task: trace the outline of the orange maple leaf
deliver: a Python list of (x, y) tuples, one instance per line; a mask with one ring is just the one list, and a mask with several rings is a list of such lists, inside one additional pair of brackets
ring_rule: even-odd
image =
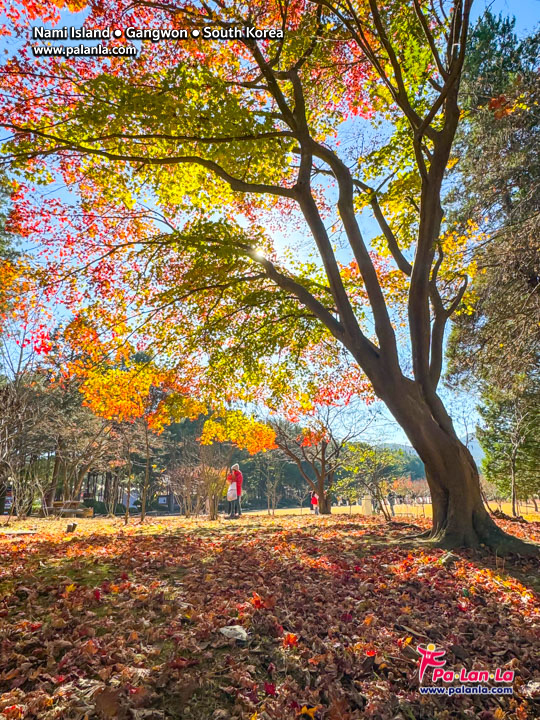
[(283, 646), (286, 647), (296, 646), (298, 643), (298, 636), (292, 633), (288, 633), (284, 636), (283, 641)]

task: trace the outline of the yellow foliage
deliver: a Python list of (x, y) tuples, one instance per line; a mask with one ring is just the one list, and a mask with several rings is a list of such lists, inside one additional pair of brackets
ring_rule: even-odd
[[(177, 381), (176, 372), (160, 369), (150, 363), (142, 365), (136, 365), (130, 368), (119, 368), (95, 369), (88, 373), (81, 388), (85, 405), (91, 408), (94, 413), (108, 420), (133, 422), (140, 418), (145, 418), (149, 428), (158, 433), (168, 424), (183, 417), (195, 418), (205, 410), (205, 406), (197, 400), (183, 397), (176, 388)], [(163, 396), (157, 403), (152, 394), (153, 387), (163, 391)]]
[(215, 442), (230, 442), (240, 448), (248, 451), (251, 455), (275, 448), (275, 431), (267, 425), (245, 415), (241, 411), (227, 411), (217, 419), (210, 419), (206, 421), (200, 439), (201, 444), (209, 445)]

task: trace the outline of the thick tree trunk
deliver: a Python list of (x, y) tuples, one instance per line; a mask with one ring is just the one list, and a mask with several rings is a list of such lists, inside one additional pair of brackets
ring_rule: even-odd
[(329, 496), (324, 495), (319, 498), (319, 510), (320, 514), (324, 515), (331, 514), (331, 502)]
[(317, 493), (319, 497), (319, 513), (323, 515), (331, 514), (331, 500), (330, 493), (329, 489), (325, 489), (325, 478), (326, 477), (322, 476), (317, 479)]
[(428, 537), (433, 544), (446, 548), (471, 547), (483, 545), (496, 549), (499, 553), (510, 552), (537, 554), (538, 548), (509, 535), (500, 529), (491, 518), (482, 501), (478, 471), (472, 455), (467, 448), (458, 438), (452, 428), (437, 422), (427, 403), (421, 395), (417, 385), (409, 381), (392, 398), (383, 398), (406, 433), (410, 441), (425, 465), (426, 477), (431, 493), (433, 513), (433, 525)]

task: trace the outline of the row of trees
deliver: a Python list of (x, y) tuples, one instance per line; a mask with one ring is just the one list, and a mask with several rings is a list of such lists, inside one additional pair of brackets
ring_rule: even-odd
[[(207, 512), (214, 518), (225, 490), (227, 469), (233, 461), (240, 461), (245, 472), (247, 496), (255, 503), (265, 502), (273, 511), (281, 499), (302, 501), (310, 490), (318, 492), (323, 512), (329, 512), (331, 495), (371, 492), (369, 458), (359, 440), (372, 421), (349, 420), (352, 407), (321, 407), (309, 419), (309, 426), (269, 417), (267, 423), (273, 442), (268, 451), (251, 454), (226, 442), (208, 442), (207, 416), (175, 422), (170, 417), (156, 428), (151, 423), (152, 413), (162, 400), (156, 386), (145, 386), (147, 397), (137, 395), (137, 385), (120, 382), (117, 374), (112, 397), (99, 392), (96, 402), (94, 381), (89, 388), (76, 376), (62, 377), (59, 372), (60, 359), (53, 349), (43, 358), (32, 344), (4, 333), (1, 357), (5, 374), (0, 379), (2, 402), (0, 449), (0, 502), (3, 513), (7, 487), (12, 490), (13, 510), (18, 516), (26, 514), (38, 505), (46, 511), (59, 499), (66, 501), (79, 500), (83, 492), (94, 496), (98, 478), (102, 478), (102, 501), (107, 512), (119, 511), (117, 505), (123, 499), (127, 514), (130, 501), (138, 497), (143, 517), (159, 494), (172, 493), (186, 516)], [(423, 476), (423, 467), (418, 458), (382, 449), (376, 452), (378, 458), (393, 457), (394, 475)], [(122, 412), (119, 408), (136, 401), (146, 411), (139, 414)], [(241, 423), (239, 431), (249, 443), (251, 426)], [(140, 356), (134, 366), (143, 366), (150, 361)], [(350, 480), (352, 475), (365, 480), (364, 486)], [(124, 368), (126, 379), (133, 381), (131, 370)], [(205, 445), (198, 440), (206, 433)], [(121, 397), (119, 387), (124, 387), (125, 396)]]
[[(3, 513), (5, 492), (11, 485), (17, 515), (28, 513), (34, 502), (49, 509), (55, 499), (76, 500), (88, 486), (88, 478), (103, 477), (103, 501), (107, 512), (118, 511), (117, 503), (138, 500), (143, 516), (147, 508), (154, 508), (158, 495), (171, 494), (186, 515), (208, 512), (214, 518), (225, 488), (226, 470), (234, 460), (241, 462), (246, 476), (245, 490), (251, 503), (274, 510), (281, 500), (303, 502), (310, 491), (318, 493), (322, 512), (330, 512), (331, 498), (338, 496), (352, 500), (366, 494), (379, 500), (379, 506), (385, 508), (384, 497), (398, 477), (408, 477), (412, 483), (407, 494), (419, 495), (425, 468), (417, 456), (397, 450), (369, 445), (362, 439), (369, 434), (375, 415), (350, 406), (318, 406), (302, 419), (304, 424), (270, 416), (265, 420), (271, 442), (264, 452), (247, 452), (253, 432), (259, 430), (237, 415), (236, 436), (229, 432), (236, 444), (216, 438), (214, 421), (205, 416), (181, 422), (168, 421), (156, 430), (149, 422), (152, 396), (156, 403), (159, 388), (145, 386), (148, 397), (138, 399), (147, 412), (122, 418), (110, 398), (100, 413), (85, 401), (84, 383), (72, 377), (55, 380), (54, 352), (42, 358), (32, 343), (26, 344), (23, 338), (9, 344), (5, 334), (1, 354), (5, 372), (0, 384), (3, 410), (0, 421), (1, 483), (0, 502)], [(487, 453), (484, 463), (487, 479), (495, 483), (501, 497), (512, 497), (514, 515), (516, 498), (527, 499), (538, 494), (537, 453), (537, 403), (530, 397), (521, 406), (514, 400), (504, 403), (505, 393), (501, 391), (491, 406), (483, 406), (484, 428), (477, 431)], [(122, 403), (136, 400), (135, 388), (131, 385)], [(120, 383), (116, 382), (114, 396), (118, 405)], [(131, 371), (123, 369), (128, 380)], [(139, 365), (148, 361), (138, 358)]]

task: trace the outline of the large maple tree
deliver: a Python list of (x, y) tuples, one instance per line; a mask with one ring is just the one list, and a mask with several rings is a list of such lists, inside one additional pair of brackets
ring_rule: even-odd
[[(86, 27), (172, 27), (193, 29), (247, 27), (282, 29), (283, 38), (257, 40), (247, 36), (225, 41), (188, 38), (176, 43), (144, 44), (138, 58), (107, 57), (69, 63), (57, 58), (31, 58), (27, 47), (4, 64), (2, 123), (13, 135), (6, 148), (10, 162), (27, 177), (18, 187), (13, 227), (21, 233), (39, 234), (44, 247), (60, 249), (63, 258), (51, 263), (56, 285), (78, 268), (84, 290), (68, 283), (70, 302), (90, 297), (88, 287), (100, 296), (93, 308), (102, 321), (115, 315), (111, 331), (119, 337), (118, 316), (132, 335), (131, 317), (143, 318), (137, 329), (157, 353), (205, 356), (204, 368), (226, 397), (247, 399), (247, 389), (269, 384), (275, 391), (289, 370), (310, 373), (323, 347), (331, 359), (346, 354), (357, 363), (408, 436), (424, 463), (433, 501), (432, 541), (448, 547), (484, 544), (508, 550), (525, 548), (494, 525), (483, 504), (474, 459), (460, 440), (436, 389), (442, 372), (445, 326), (468, 293), (463, 252), (470, 238), (458, 237), (445, 222), (441, 193), (460, 116), (459, 86), (466, 50), (472, 0), (436, 4), (422, 0), (364, 0), (171, 2), (91, 1), (65, 4), (74, 10), (87, 5)], [(70, 215), (59, 198), (33, 209), (31, 182), (50, 182), (60, 177), (80, 198)], [(279, 253), (272, 239), (285, 229), (300, 240), (294, 252)], [(368, 211), (379, 227), (370, 240), (362, 231)], [(37, 17), (43, 8), (34, 2), (29, 16)], [(110, 44), (126, 44), (123, 36)]]

